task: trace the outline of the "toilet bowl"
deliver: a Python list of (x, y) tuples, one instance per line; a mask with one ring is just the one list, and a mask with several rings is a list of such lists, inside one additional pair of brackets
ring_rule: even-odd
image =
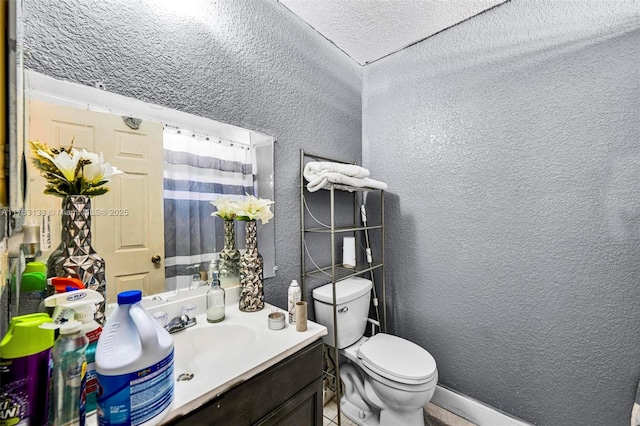
[[(397, 425), (424, 426), (423, 407), (432, 397), (437, 383), (438, 375), (435, 360), (426, 350), (408, 340), (388, 334), (380, 333), (369, 338), (364, 336), (370, 299), (371, 281), (355, 277), (336, 283), (337, 335), (337, 341), (339, 352), (346, 361), (340, 363), (340, 377), (345, 389), (344, 395), (340, 402), (341, 411), (351, 420), (358, 425), (374, 426)], [(334, 346), (335, 331), (333, 327), (333, 286), (329, 284), (313, 290), (316, 321), (328, 327), (328, 335), (324, 337), (326, 345)]]

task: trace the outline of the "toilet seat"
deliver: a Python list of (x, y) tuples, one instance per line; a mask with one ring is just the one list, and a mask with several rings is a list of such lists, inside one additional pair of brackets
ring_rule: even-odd
[(436, 362), (429, 352), (412, 342), (389, 334), (380, 333), (373, 336), (357, 348), (357, 356), (364, 367), (381, 376), (394, 382), (411, 385), (428, 384), (437, 374)]

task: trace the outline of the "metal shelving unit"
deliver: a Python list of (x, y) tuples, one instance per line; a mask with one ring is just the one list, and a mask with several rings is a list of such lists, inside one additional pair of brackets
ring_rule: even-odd
[[(305, 165), (308, 161), (325, 161), (346, 164), (352, 164), (343, 161), (308, 153), (300, 149), (300, 188), (301, 258), (301, 285), (303, 297), (307, 294), (307, 287), (311, 284), (315, 288), (330, 282), (333, 290), (333, 300), (336, 301), (336, 283), (351, 277), (370, 274), (375, 287), (380, 289), (382, 312), (380, 319), (380, 328), (382, 332), (386, 332), (386, 303), (384, 263), (384, 190), (362, 189), (371, 192), (376, 192), (380, 194), (380, 222), (371, 226), (367, 220), (367, 226), (358, 225), (360, 214), (357, 199), (356, 192), (352, 192), (353, 208), (353, 224), (345, 226), (336, 226), (336, 191), (340, 191), (333, 184), (329, 189), (329, 201), (330, 224), (326, 227), (307, 226), (307, 208), (306, 197), (315, 195), (307, 190), (303, 173)], [(356, 268), (346, 268), (337, 262), (336, 237), (346, 234), (356, 235), (360, 232), (377, 231), (380, 235), (380, 254), (370, 263), (362, 261), (363, 255), (359, 256)], [(331, 261), (328, 265), (318, 266), (313, 262), (314, 269), (309, 268), (307, 262), (307, 255), (311, 260), (311, 255), (306, 244), (306, 236), (313, 234), (330, 236)], [(333, 347), (327, 349), (333, 352), (334, 373), (325, 369), (325, 378), (329, 377), (334, 379), (338, 410), (338, 424), (341, 425), (340, 399), (342, 395), (339, 364), (339, 353), (337, 347), (338, 335), (337, 326), (335, 328)], [(333, 309), (333, 320), (334, 326), (338, 321), (337, 310), (334, 302)], [(378, 273), (379, 281), (373, 280), (373, 273)]]

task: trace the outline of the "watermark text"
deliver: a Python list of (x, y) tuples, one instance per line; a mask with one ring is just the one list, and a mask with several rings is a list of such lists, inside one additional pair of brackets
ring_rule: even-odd
[[(50, 216), (66, 216), (75, 214), (75, 211), (62, 209), (19, 209), (9, 212), (14, 215), (21, 216), (37, 217)], [(89, 213), (92, 217), (109, 216), (129, 216), (129, 209), (124, 209), (110, 208), (108, 209), (91, 209)], [(0, 210), (1, 214), (6, 215), (10, 213), (6, 210)]]

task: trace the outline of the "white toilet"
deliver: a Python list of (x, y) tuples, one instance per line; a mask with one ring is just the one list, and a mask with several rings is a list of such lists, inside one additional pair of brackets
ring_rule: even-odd
[[(387, 334), (380, 333), (368, 338), (364, 336), (369, 310), (372, 285), (371, 281), (363, 278), (355, 277), (336, 283), (336, 302), (339, 352), (348, 360), (340, 364), (340, 376), (344, 386), (344, 396), (340, 402), (341, 412), (358, 425), (375, 426), (424, 426), (423, 407), (432, 397), (437, 383), (438, 375), (435, 360), (426, 350), (407, 340)], [(332, 283), (313, 289), (315, 320), (328, 328), (328, 333), (323, 339), (328, 346), (334, 346), (333, 313), (333, 294)]]

